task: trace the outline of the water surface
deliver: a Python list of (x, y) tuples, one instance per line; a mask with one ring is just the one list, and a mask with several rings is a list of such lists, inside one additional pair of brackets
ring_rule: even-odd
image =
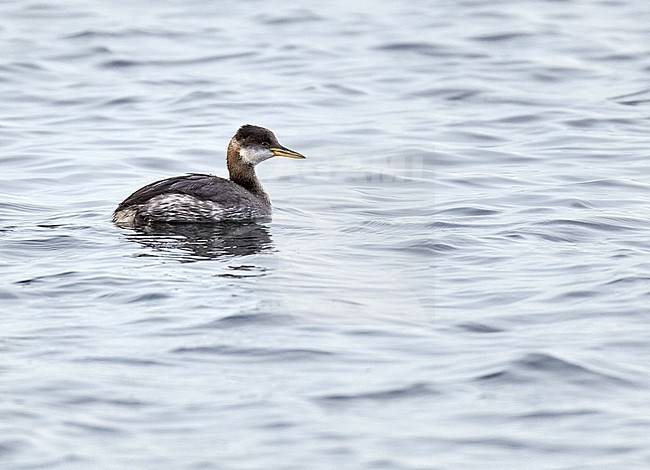
[[(650, 11), (645, 1), (407, 2), (237, 2), (65, 1), (53, 3), (5, 0), (0, 6), (0, 166), (0, 352), (0, 460), (3, 468), (343, 468), (394, 469), (649, 468), (650, 335), (647, 328), (650, 287), (649, 199)], [(225, 146), (237, 127), (248, 122), (273, 129), (282, 143), (308, 156), (301, 162), (275, 158), (257, 170), (275, 205), (272, 223), (141, 231), (119, 229), (111, 223), (111, 211), (133, 190), (156, 179), (188, 172), (225, 173)]]

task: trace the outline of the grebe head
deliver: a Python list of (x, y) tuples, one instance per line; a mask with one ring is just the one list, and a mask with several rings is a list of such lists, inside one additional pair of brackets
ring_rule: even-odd
[(250, 125), (244, 125), (238, 131), (232, 139), (229, 146), (228, 152), (230, 157), (231, 152), (238, 156), (243, 164), (254, 166), (263, 161), (275, 156), (303, 159), (306, 158), (299, 153), (285, 147), (281, 145), (271, 130), (262, 127)]

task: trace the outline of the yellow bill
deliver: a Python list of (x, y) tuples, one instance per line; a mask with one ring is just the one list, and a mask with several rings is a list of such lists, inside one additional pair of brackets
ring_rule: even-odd
[(306, 157), (299, 153), (285, 147), (273, 147), (269, 149), (273, 152), (274, 156), (283, 157), (293, 158), (298, 159), (305, 159)]

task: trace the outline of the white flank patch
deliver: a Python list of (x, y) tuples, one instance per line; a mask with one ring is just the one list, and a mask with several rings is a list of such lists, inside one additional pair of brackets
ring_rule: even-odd
[(130, 206), (129, 208), (119, 211), (114, 214), (113, 220), (117, 225), (122, 226), (132, 226), (135, 222), (136, 209)]
[(192, 196), (183, 194), (165, 194), (152, 198), (143, 208), (143, 212), (146, 213), (146, 217), (153, 221), (170, 222), (191, 222), (204, 221), (208, 219), (217, 221), (223, 218), (224, 210), (222, 206), (212, 201), (202, 200)]

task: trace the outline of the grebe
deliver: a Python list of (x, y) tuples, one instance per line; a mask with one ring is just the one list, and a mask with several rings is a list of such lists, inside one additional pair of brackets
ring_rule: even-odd
[(266, 128), (250, 125), (243, 125), (229, 142), (226, 161), (229, 173), (229, 180), (216, 176), (204, 174), (191, 174), (169, 178), (152, 183), (136, 191), (119, 204), (113, 215), (113, 221), (120, 226), (132, 226), (157, 222), (170, 223), (210, 223), (237, 220), (271, 218), (271, 202), (255, 173), (255, 165), (274, 156), (304, 159), (304, 156), (281, 145), (273, 133)]

